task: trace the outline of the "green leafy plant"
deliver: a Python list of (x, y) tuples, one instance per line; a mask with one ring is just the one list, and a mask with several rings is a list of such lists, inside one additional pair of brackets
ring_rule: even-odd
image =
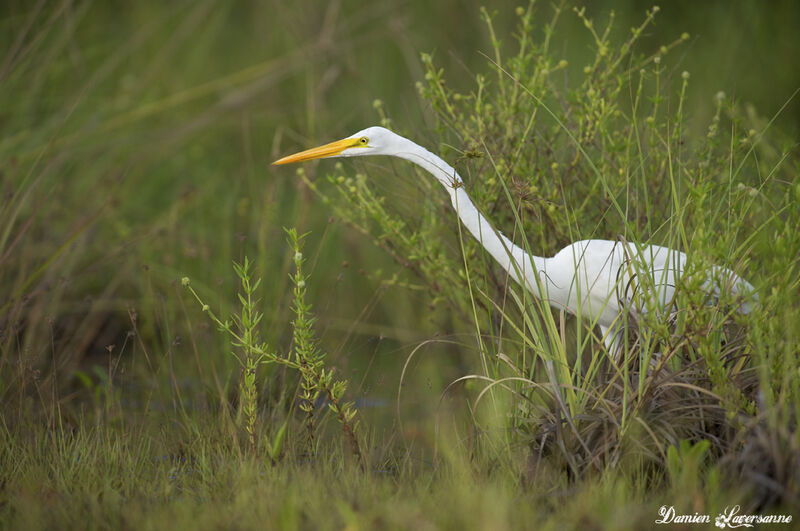
[(258, 326), (264, 315), (257, 310), (258, 301), (256, 294), (262, 279), (252, 280), (252, 265), (246, 256), (242, 264), (234, 264), (234, 270), (240, 280), (242, 291), (237, 294), (241, 307), (239, 314), (224, 322), (220, 320), (200, 297), (191, 285), (188, 277), (182, 278), (182, 283), (195, 297), (203, 309), (217, 325), (219, 329), (230, 336), (232, 346), (240, 352), (231, 352), (237, 360), (241, 369), (241, 375), (239, 387), (240, 395), (240, 411), (243, 418), (243, 424), (251, 451), (255, 454), (257, 446), (256, 431), (258, 402), (257, 369), (263, 362), (274, 362), (287, 363), (287, 361), (270, 351), (267, 343), (261, 341)]
[(359, 462), (363, 464), (363, 460), (355, 431), (358, 425), (355, 421), (356, 413), (353, 402), (347, 402), (343, 400), (347, 387), (347, 381), (335, 379), (333, 370), (325, 368), (324, 355), (319, 349), (313, 331), (314, 318), (311, 313), (311, 305), (306, 302), (306, 282), (309, 278), (303, 271), (304, 257), (302, 251), (302, 241), (305, 236), (298, 236), (295, 228), (287, 230), (289, 241), (294, 253), (295, 272), (292, 278), (294, 286), (294, 296), (293, 305), (295, 316), (293, 323), (294, 357), (302, 377), (300, 397), (300, 409), (306, 413), (305, 425), (309, 449), (313, 451), (315, 434), (315, 417), (319, 408), (317, 403), (320, 395), (327, 401), (341, 425), (348, 443)]
[[(294, 255), (295, 272), (292, 276), (295, 319), (292, 323), (294, 343), (294, 349), (292, 355), (280, 356), (269, 348), (268, 344), (260, 339), (259, 326), (264, 314), (258, 310), (259, 300), (256, 294), (262, 279), (253, 279), (252, 263), (246, 256), (241, 264), (234, 264), (234, 270), (240, 282), (242, 291), (237, 294), (241, 311), (230, 319), (222, 321), (200, 297), (191, 285), (188, 277), (182, 278), (182, 283), (192, 294), (219, 329), (228, 335), (235, 350), (232, 354), (241, 367), (240, 389), (240, 409), (250, 449), (255, 454), (257, 447), (258, 390), (257, 371), (259, 366), (266, 363), (278, 364), (298, 371), (302, 379), (299, 392), (300, 408), (305, 414), (304, 421), (309, 450), (313, 451), (316, 421), (316, 415), (320, 407), (318, 402), (321, 398), (330, 406), (341, 426), (347, 442), (359, 462), (363, 465), (363, 459), (356, 434), (357, 425), (355, 404), (344, 400), (348, 382), (334, 378), (334, 371), (325, 367), (323, 354), (319, 351), (313, 330), (314, 317), (311, 313), (311, 306), (306, 301), (306, 282), (308, 278), (303, 271), (302, 236), (298, 236), (296, 229), (288, 229), (287, 233)], [(286, 421), (277, 431), (268, 449), (273, 462), (279, 456), (287, 428)]]

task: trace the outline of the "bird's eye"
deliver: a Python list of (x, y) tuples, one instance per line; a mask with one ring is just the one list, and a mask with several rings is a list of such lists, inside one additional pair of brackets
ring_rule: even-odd
[(366, 146), (368, 143), (369, 139), (366, 137), (361, 137), (359, 140), (360, 144), (364, 146)]

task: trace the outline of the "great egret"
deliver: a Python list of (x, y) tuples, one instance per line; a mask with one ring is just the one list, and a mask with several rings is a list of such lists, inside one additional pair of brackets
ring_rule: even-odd
[[(272, 164), (279, 165), (322, 158), (384, 155), (402, 158), (420, 166), (434, 176), (449, 194), (454, 208), (466, 228), (515, 281), (552, 306), (586, 318), (600, 327), (608, 352), (616, 356), (627, 312), (663, 311), (673, 298), (676, 286), (687, 260), (683, 252), (656, 245), (638, 246), (631, 243), (593, 239), (572, 243), (550, 258), (531, 255), (494, 228), (472, 203), (456, 170), (439, 157), (413, 142), (382, 127), (369, 127), (347, 138), (281, 158)], [(744, 295), (755, 291), (750, 284), (726, 268), (714, 267), (703, 288), (716, 290), (725, 290)], [(738, 310), (743, 313), (750, 312), (750, 306), (744, 301)], [(638, 291), (636, 304), (632, 304), (634, 291)]]

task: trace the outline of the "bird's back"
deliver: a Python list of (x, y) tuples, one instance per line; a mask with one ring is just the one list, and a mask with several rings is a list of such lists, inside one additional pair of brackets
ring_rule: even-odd
[[(661, 312), (669, 306), (675, 294), (676, 287), (686, 265), (687, 257), (683, 252), (657, 245), (638, 246), (632, 243), (606, 240), (582, 240), (565, 247), (553, 257), (546, 259), (540, 277), (545, 298), (554, 306), (590, 319), (592, 323), (605, 327), (613, 326), (622, 312), (626, 310), (637, 313)], [(752, 286), (726, 268), (715, 267), (710, 271), (704, 286), (709, 292), (717, 294), (723, 289), (742, 294), (754, 291)], [(750, 309), (744, 304), (741, 311), (746, 312)]]

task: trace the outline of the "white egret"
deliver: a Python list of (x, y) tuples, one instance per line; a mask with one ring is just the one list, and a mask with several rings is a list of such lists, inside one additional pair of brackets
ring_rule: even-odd
[[(463, 181), (454, 168), (439, 157), (413, 142), (382, 127), (369, 127), (347, 138), (282, 158), (272, 163), (278, 165), (323, 158), (384, 155), (402, 158), (420, 166), (434, 176), (449, 194), (454, 208), (465, 227), (512, 278), (534, 295), (552, 306), (582, 317), (599, 326), (609, 352), (616, 355), (619, 348), (621, 331), (628, 312), (664, 310), (670, 304), (687, 259), (683, 252), (656, 245), (638, 246), (632, 243), (593, 239), (572, 243), (550, 258), (531, 255), (494, 228), (473, 204), (464, 187)], [(703, 287), (715, 291), (724, 290), (743, 295), (754, 294), (753, 286), (726, 268), (713, 267)], [(745, 300), (738, 309), (742, 314), (751, 311)], [(636, 303), (632, 304), (634, 291), (638, 291)]]

